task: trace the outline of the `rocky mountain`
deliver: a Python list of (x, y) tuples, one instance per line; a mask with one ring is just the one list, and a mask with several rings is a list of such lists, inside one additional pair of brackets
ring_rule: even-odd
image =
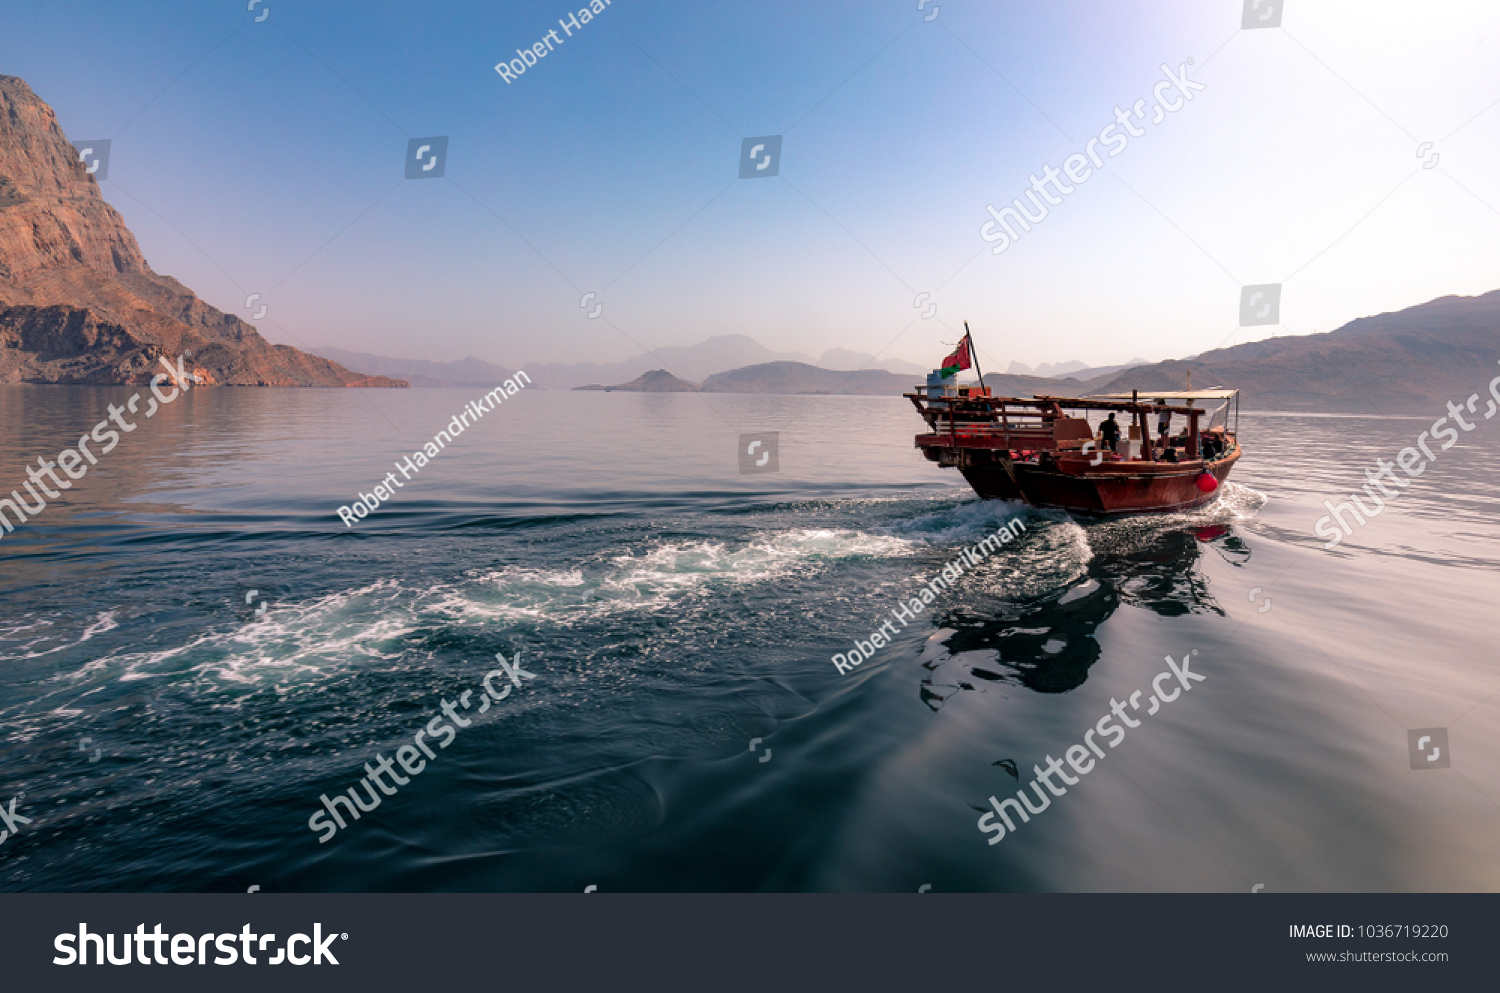
[(1428, 414), (1442, 409), (1448, 400), (1484, 392), (1500, 366), (1500, 289), (1475, 297), (1447, 296), (1398, 311), (1357, 319), (1328, 333), (1273, 338), (1203, 353), (1188, 360), (1171, 360), (1080, 383), (1080, 392), (1092, 393), (1183, 388), (1191, 371), (1193, 385), (1201, 388), (1222, 385), (1241, 389), (1244, 408), (1367, 414)]
[(120, 215), (104, 200), (96, 178), (83, 170), (52, 109), (20, 78), (0, 75), (0, 382), (146, 384), (159, 368), (157, 356), (191, 356), (185, 364), (206, 384), (227, 385), (306, 386), (406, 386), (399, 380), (354, 372), (324, 358), (265, 341), (252, 325), (209, 306), (174, 278), (153, 272)]
[(701, 389), (698, 385), (678, 378), (665, 370), (658, 369), (646, 373), (631, 382), (615, 386), (605, 386), (594, 384), (574, 388), (580, 390), (602, 390), (608, 392), (618, 391), (633, 392), (696, 392)]

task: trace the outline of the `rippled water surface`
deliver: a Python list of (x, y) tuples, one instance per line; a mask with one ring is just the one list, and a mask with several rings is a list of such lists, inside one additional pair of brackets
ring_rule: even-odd
[[(468, 430), (368, 518), (349, 528), (335, 514), (449, 422), (471, 392), (203, 389), (156, 413), (35, 519), (0, 539), (0, 802), (33, 819), (0, 843), (0, 886), (10, 890), (606, 890), (1200, 890), (1456, 890), (1500, 888), (1500, 682), (1495, 641), (1498, 423), (1481, 422), (1366, 526), (1330, 552), (1312, 530), (1325, 498), (1340, 499), (1430, 426), (1430, 420), (1245, 414), (1243, 458), (1217, 502), (1190, 514), (1102, 521), (976, 499), (957, 475), (924, 461), (911, 442), (921, 422), (904, 399), (523, 391)], [(1167, 654), (1208, 677), (1136, 728), (1051, 806), (993, 846), (975, 823), (993, 796), (1009, 796), (1166, 667)], [(346, 791), (496, 669), (496, 652), (536, 675), (460, 728), (420, 773), (324, 843), (309, 825), (323, 795)], [(0, 387), (0, 489), (21, 485), (25, 462), (72, 446), (128, 388)], [(872, 660), (841, 676), (829, 659), (872, 631), (959, 551), (1015, 520), (1021, 536), (962, 577)], [(738, 434), (780, 430), (780, 472), (739, 475)], [(1412, 769), (1408, 730), (1445, 728), (1451, 766)]]

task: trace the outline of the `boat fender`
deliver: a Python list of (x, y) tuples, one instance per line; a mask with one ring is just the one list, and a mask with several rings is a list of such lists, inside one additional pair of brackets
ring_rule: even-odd
[(1207, 472), (1203, 472), (1197, 477), (1196, 482), (1197, 488), (1204, 493), (1213, 493), (1218, 487), (1218, 481), (1214, 475)]

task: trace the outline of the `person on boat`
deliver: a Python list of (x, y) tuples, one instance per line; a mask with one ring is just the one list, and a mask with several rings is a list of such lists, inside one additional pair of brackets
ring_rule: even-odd
[(1225, 430), (1221, 427), (1213, 427), (1206, 434), (1212, 447), (1212, 454), (1208, 458), (1216, 459), (1224, 455), (1228, 449)]
[(1165, 399), (1158, 398), (1156, 402), (1160, 408), (1158, 419), (1158, 435), (1164, 445), (1169, 431), (1172, 418), (1172, 412), (1165, 408)]
[(1120, 436), (1120, 430), (1115, 413), (1111, 412), (1106, 419), (1100, 426), (1099, 431), (1104, 447), (1114, 453), (1118, 453), (1118, 443)]

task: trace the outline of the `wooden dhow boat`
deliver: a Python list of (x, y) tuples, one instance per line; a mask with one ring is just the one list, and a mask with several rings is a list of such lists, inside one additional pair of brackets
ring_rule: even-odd
[[(1035, 506), (1096, 514), (1117, 514), (1184, 511), (1210, 503), (1243, 451), (1238, 441), (1239, 390), (1223, 388), (1106, 395), (1078, 398), (1037, 395), (1029, 398), (991, 396), (989, 388), (934, 385), (942, 379), (936, 374), (927, 387), (905, 395), (926, 421), (928, 432), (916, 436), (914, 445), (939, 466), (957, 468), (978, 495), (986, 499), (1022, 500)], [(1089, 419), (1090, 413), (1119, 416), (1118, 446), (1111, 447)], [(968, 366), (971, 344), (967, 333), (957, 352), (944, 361), (943, 375)], [(1166, 433), (1159, 430), (1163, 421), (1169, 422)], [(1153, 414), (1158, 431), (1151, 434)]]

